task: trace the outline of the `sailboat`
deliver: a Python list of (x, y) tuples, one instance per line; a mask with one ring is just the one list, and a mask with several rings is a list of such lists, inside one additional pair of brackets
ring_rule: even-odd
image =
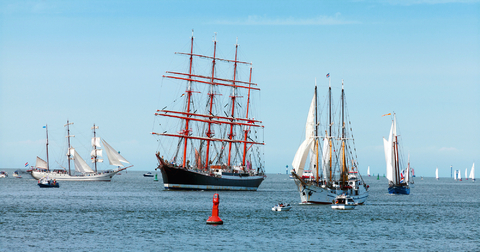
[(469, 177), (474, 183), (476, 179), (475, 178), (475, 172), (474, 163), (473, 163)]
[[(388, 189), (389, 194), (404, 194), (409, 195), (410, 191), (409, 181), (404, 179), (400, 171), (402, 166), (401, 159), (401, 153), (399, 147), (399, 140), (397, 135), (396, 124), (396, 115), (394, 112), (393, 117), (392, 124), (388, 140), (383, 137), (386, 163), (386, 170), (387, 178), (389, 182)], [(386, 115), (392, 115), (390, 113)], [(408, 165), (409, 168), (409, 162)]]
[(457, 170), (458, 176), (458, 180), (461, 181), (462, 181), (461, 175), (461, 171), (459, 170)]
[(435, 174), (436, 180), (439, 180), (438, 172), (438, 168), (437, 166)]
[[(193, 43), (194, 39), (192, 30), (190, 53), (176, 53), (189, 57), (189, 66), (187, 72), (179, 72), (167, 71), (163, 77), (172, 80), (185, 87), (179, 95), (181, 102), (172, 102), (173, 109), (164, 108), (154, 113), (161, 121), (161, 131), (151, 133), (160, 137), (159, 141), (164, 149), (162, 153), (156, 152), (158, 167), (161, 171), (165, 190), (217, 190), (256, 191), (265, 178), (261, 148), (264, 144), (262, 140), (263, 125), (261, 121), (255, 118), (256, 105), (254, 99), (260, 90), (252, 80), (252, 64), (238, 60), (237, 56), (238, 48), (238, 42), (235, 49), (235, 58), (232, 60), (216, 57), (216, 37), (213, 42), (213, 57), (194, 53)], [(193, 66), (211, 60), (206, 72), (197, 74), (193, 72)], [(221, 72), (217, 70), (221, 63), (234, 70), (230, 76), (216, 76)], [(248, 80), (241, 80), (239, 72), (242, 68), (246, 71), (249, 67)], [(163, 143), (171, 140), (171, 144)], [(176, 124), (169, 128), (172, 123)]]
[[(124, 167), (124, 163), (130, 163), (103, 139), (96, 137), (96, 130), (99, 127), (94, 125), (92, 128), (94, 135), (91, 142), (92, 144), (91, 159), (94, 166), (94, 170), (92, 169), (70, 144), (70, 138), (75, 136), (70, 134), (69, 126), (73, 124), (68, 121), (65, 125), (67, 128), (68, 149), (67, 153), (68, 167), (68, 171), (64, 168), (51, 170), (49, 166), (48, 151), (48, 126), (44, 126), (46, 129), (46, 133), (47, 137), (46, 144), (47, 161), (44, 160), (37, 156), (35, 169), (34, 167), (31, 172), (32, 177), (36, 179), (40, 179), (47, 176), (51, 179), (66, 181), (111, 181), (112, 177), (121, 171), (133, 166)], [(114, 169), (101, 172), (97, 170), (97, 163), (103, 162), (102, 155), (102, 149), (99, 149), (100, 145), (100, 139), (103, 144), (106, 151), (109, 162), (109, 164), (118, 167)], [(75, 170), (77, 174), (72, 175), (70, 164), (70, 160), (74, 160)]]
[[(350, 154), (356, 150), (350, 146), (350, 142), (353, 141), (353, 137), (347, 134), (346, 129), (344, 100), (345, 100), (343, 81), (342, 82), (342, 101), (341, 124), (337, 122), (341, 129), (339, 138), (332, 135), (332, 127), (333, 124), (331, 110), (331, 85), (329, 85), (329, 121), (327, 125), (328, 133), (325, 129), (325, 135), (321, 137), (318, 135), (317, 100), (317, 89), (316, 84), (314, 95), (308, 113), (306, 125), (306, 135), (305, 139), (299, 147), (294, 157), (292, 164), (294, 171), (292, 174), (298, 190), (299, 191), (302, 204), (332, 204), (336, 197), (343, 194), (352, 197), (356, 204), (363, 204), (367, 199), (369, 194), (368, 190), (369, 186), (365, 184), (358, 170), (357, 163)], [(305, 180), (302, 178), (308, 157), (310, 157), (309, 165), (314, 175), (314, 179), (310, 180)], [(323, 138), (322, 150), (320, 150), (320, 138)], [(340, 150), (335, 150), (336, 144), (340, 144)], [(321, 162), (322, 170), (320, 170), (319, 161)]]
[(367, 174), (370, 178), (370, 167), (368, 165)]
[(465, 171), (465, 180), (468, 180), (468, 170), (467, 172), (468, 168), (466, 168)]

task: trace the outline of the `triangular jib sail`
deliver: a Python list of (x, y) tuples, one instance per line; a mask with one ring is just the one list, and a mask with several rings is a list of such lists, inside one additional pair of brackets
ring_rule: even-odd
[(102, 139), (102, 141), (104, 145), (110, 165), (120, 166), (124, 166), (123, 162), (124, 163), (130, 163), (106, 142), (106, 141)]
[(82, 173), (94, 173), (94, 172), (75, 150), (73, 150), (74, 152), (74, 157), (75, 171)]

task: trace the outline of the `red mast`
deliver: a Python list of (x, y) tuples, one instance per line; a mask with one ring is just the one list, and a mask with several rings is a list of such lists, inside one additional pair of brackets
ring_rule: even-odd
[[(252, 67), (250, 70), (250, 77), (248, 82), (237, 79), (238, 64), (247, 64), (251, 66), (251, 63), (237, 61), (238, 44), (236, 44), (235, 60), (220, 59), (216, 57), (216, 37), (214, 40), (214, 48), (213, 57), (196, 54), (193, 54), (193, 31), (192, 33), (190, 53), (175, 53), (189, 56), (189, 71), (186, 73), (167, 71), (163, 77), (178, 80), (183, 80), (188, 82), (185, 100), (187, 103), (182, 111), (167, 110), (166, 108), (156, 111), (155, 115), (176, 119), (185, 120), (184, 128), (177, 132), (168, 132), (158, 133), (152, 132), (152, 134), (171, 137), (177, 137), (184, 141), (182, 149), (181, 141), (179, 146), (183, 151), (183, 157), (182, 166), (186, 168), (188, 140), (205, 141), (207, 145), (205, 159), (205, 164), (197, 164), (197, 168), (201, 168), (205, 170), (209, 169), (210, 145), (214, 142), (223, 144), (228, 143), (229, 147), (228, 152), (228, 166), (231, 166), (232, 161), (232, 143), (243, 144), (243, 156), (242, 165), (245, 166), (246, 154), (248, 150), (247, 145), (252, 145), (257, 144), (264, 145), (264, 143), (248, 140), (248, 135), (252, 126), (264, 128), (261, 121), (250, 118), (250, 90), (260, 90), (255, 83), (251, 83)], [(205, 84), (211, 86), (208, 95), (209, 100), (207, 104), (208, 112), (204, 114), (192, 111), (192, 95), (194, 92), (192, 86), (193, 83)], [(222, 95), (216, 93), (216, 87), (223, 87), (232, 87), (231, 102), (231, 111), (222, 116), (221, 111), (214, 111), (213, 103), (216, 95)], [(248, 89), (248, 97), (245, 118), (235, 117), (236, 101), (238, 88)], [(193, 57), (208, 59), (212, 60), (211, 76), (199, 75), (193, 73)], [(218, 61), (223, 61), (229, 63), (234, 63), (234, 72), (233, 79), (228, 79), (215, 77), (216, 72), (215, 68)], [(227, 131), (227, 136), (224, 138), (215, 138), (215, 133), (213, 128), (213, 124), (224, 126)], [(197, 132), (192, 135), (191, 122), (203, 123), (207, 126), (204, 132)], [(234, 139), (234, 127), (245, 127), (244, 131), (245, 133), (244, 137), (239, 139)]]
[[(187, 145), (187, 141), (189, 134), (189, 115), (187, 114), (187, 118), (185, 120), (185, 129), (183, 133), (185, 135), (184, 142), (183, 163), (183, 167), (185, 167), (186, 161)], [(189, 113), (190, 113), (190, 107), (192, 91), (191, 88), (191, 81), (188, 81), (187, 96), (187, 113)], [(192, 70), (193, 54), (193, 41), (194, 39), (193, 34), (193, 30), (192, 29), (191, 46), (190, 60), (189, 71), (189, 79), (191, 79)]]
[[(235, 82), (236, 78), (237, 60), (238, 42), (236, 45), (235, 57), (234, 66), (233, 85), (232, 92), (233, 92), (231, 97), (232, 101), (232, 105), (231, 122), (235, 116), (234, 117), (235, 106), (236, 92), (235, 94), (236, 88), (236, 84)], [(231, 156), (232, 142), (229, 142), (228, 161), (227, 166), (231, 167)], [(234, 136), (233, 131), (233, 126), (231, 123), (230, 128), (230, 133), (228, 137), (231, 141), (232, 140)]]
[[(250, 129), (250, 127), (249, 126), (245, 126), (244, 135), (244, 149), (243, 153), (242, 166), (245, 166), (245, 162), (247, 150), (247, 143), (246, 145), (248, 133)], [(246, 114), (246, 118), (248, 118), (249, 111), (250, 97), (250, 86), (249, 84), (247, 103)], [(252, 71), (252, 67), (250, 67), (249, 83), (251, 83)]]
[[(214, 49), (212, 63), (212, 72), (211, 83), (212, 81), (211, 87), (209, 95), (208, 93), (210, 99), (209, 106), (209, 114), (210, 116), (212, 115), (212, 111), (214, 95), (214, 78), (215, 66), (216, 46), (216, 36), (214, 39)], [(208, 140), (207, 141), (206, 155), (205, 164), (205, 170), (209, 169), (208, 168), (209, 162), (209, 154), (210, 140), (213, 136), (213, 132), (211, 130), (211, 126), (212, 122), (209, 122), (208, 123), (208, 131), (207, 129), (206, 136), (210, 139)], [(210, 121), (213, 119), (210, 117), (209, 119)]]

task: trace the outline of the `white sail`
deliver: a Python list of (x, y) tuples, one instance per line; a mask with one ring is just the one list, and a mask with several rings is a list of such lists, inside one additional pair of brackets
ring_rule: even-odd
[(38, 168), (47, 169), (47, 162), (37, 156), (36, 163), (36, 165), (34, 165)]
[[(309, 150), (314, 151), (314, 135), (315, 121), (314, 123), (315, 117), (315, 96), (314, 94), (309, 110), (307, 117), (305, 139), (298, 149), (296, 153), (293, 161), (292, 166), (295, 170), (296, 174), (301, 177), (302, 176), (306, 160), (308, 156)], [(314, 154), (310, 156), (315, 156)]]
[(107, 156), (109, 160), (110, 165), (121, 166), (125, 166), (121, 163), (130, 163), (106, 142), (106, 141), (102, 139), (105, 149), (107, 153)]
[(369, 177), (370, 175), (370, 167), (368, 165), (367, 174)]
[(100, 144), (100, 137), (92, 137), (91, 142), (92, 147), (101, 147)]
[[(306, 127), (306, 134), (305, 139), (313, 138), (315, 133), (314, 131), (315, 127), (315, 94), (312, 100), (311, 105), (312, 106), (310, 106), (307, 118)], [(312, 150), (314, 149), (314, 146), (311, 146)]]
[(438, 174), (438, 166), (436, 169), (435, 175), (437, 180), (439, 179)]
[(295, 173), (299, 176), (302, 177), (304, 168), (309, 151), (313, 142), (312, 138), (309, 139), (305, 139), (303, 143), (301, 144), (296, 153), (294, 159), (292, 163), (292, 167), (295, 169)]
[(75, 150), (74, 151), (74, 159), (75, 169), (77, 172), (84, 173), (94, 173), (94, 172)]
[(409, 177), (410, 172), (410, 168), (408, 164), (405, 176), (405, 181), (408, 185), (410, 181), (410, 175)]
[(91, 157), (96, 157), (94, 156), (98, 157), (102, 157), (103, 155), (103, 150), (101, 149), (92, 149), (91, 153)]
[(395, 177), (394, 166), (394, 162), (393, 147), (392, 149), (393, 144), (392, 140), (393, 138), (394, 122), (392, 122), (392, 124), (388, 140), (384, 138), (383, 137), (384, 143), (384, 148), (386, 164), (386, 177), (389, 181), (394, 182)]
[(460, 170), (456, 170), (458, 171), (458, 179), (461, 180), (461, 171)]
[(328, 137), (325, 137), (323, 141), (323, 145), (322, 162), (323, 172), (325, 180), (329, 181), (330, 180), (329, 176), (330, 172), (330, 154), (329, 141)]
[(468, 170), (467, 172), (468, 168), (466, 168), (465, 171), (465, 179), (468, 180)]
[(470, 179), (474, 180), (475, 178), (475, 176), (474, 163), (473, 163), (469, 177)]
[(70, 147), (68, 150), (66, 155), (68, 156), (69, 155), (71, 156), (70, 160), (71, 158), (73, 161), (74, 154), (74, 150), (75, 152), (74, 148)]
[[(316, 163), (317, 163), (315, 159), (314, 158), (310, 158), (310, 165), (311, 169), (310, 169), (313, 175), (316, 177), (317, 171)], [(311, 148), (309, 153), (310, 155), (310, 157), (314, 157), (316, 155), (315, 144), (317, 143), (313, 142), (312, 147), (313, 145), (313, 151)]]

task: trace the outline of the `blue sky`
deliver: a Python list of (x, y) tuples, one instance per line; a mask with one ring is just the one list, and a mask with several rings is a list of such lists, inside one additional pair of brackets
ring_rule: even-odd
[(382, 137), (388, 136), (391, 120), (380, 115), (396, 111), (404, 150), (410, 153), (412, 164), (418, 175), (434, 176), (435, 167), (439, 167), (440, 176), (450, 176), (450, 165), (457, 169), (471, 168), (473, 162), (480, 163), (480, 32), (480, 2), (447, 0), (365, 1), (73, 1), (1, 1), (0, 10), (0, 168), (20, 168), (27, 162), (33, 164), (37, 155), (44, 155), (44, 125), (48, 124), (53, 160), (63, 158), (63, 153), (53, 150), (64, 142), (64, 125), (67, 119), (75, 123), (72, 129), (77, 145), (87, 149), (93, 123), (100, 125), (99, 134), (135, 165), (134, 170), (152, 170), (157, 166), (154, 154), (157, 149), (156, 139), (150, 133), (154, 128), (154, 113), (165, 102), (160, 100), (163, 73), (171, 69), (175, 51), (188, 51), (191, 29), (195, 30), (195, 42), (199, 52), (211, 53), (213, 34), (217, 31), (218, 51), (231, 58), (237, 36), (242, 59), (253, 62), (254, 70), (253, 80), (261, 89), (261, 113), (265, 128), (265, 165), (268, 173), (284, 172), (286, 164), (290, 166), (296, 150), (303, 140), (306, 117), (316, 77), (321, 103), (327, 94), (328, 82), (324, 75), (331, 73), (334, 99), (340, 97), (341, 79), (345, 81), (346, 94), (361, 173), (365, 173), (368, 165), (373, 173), (385, 173)]

